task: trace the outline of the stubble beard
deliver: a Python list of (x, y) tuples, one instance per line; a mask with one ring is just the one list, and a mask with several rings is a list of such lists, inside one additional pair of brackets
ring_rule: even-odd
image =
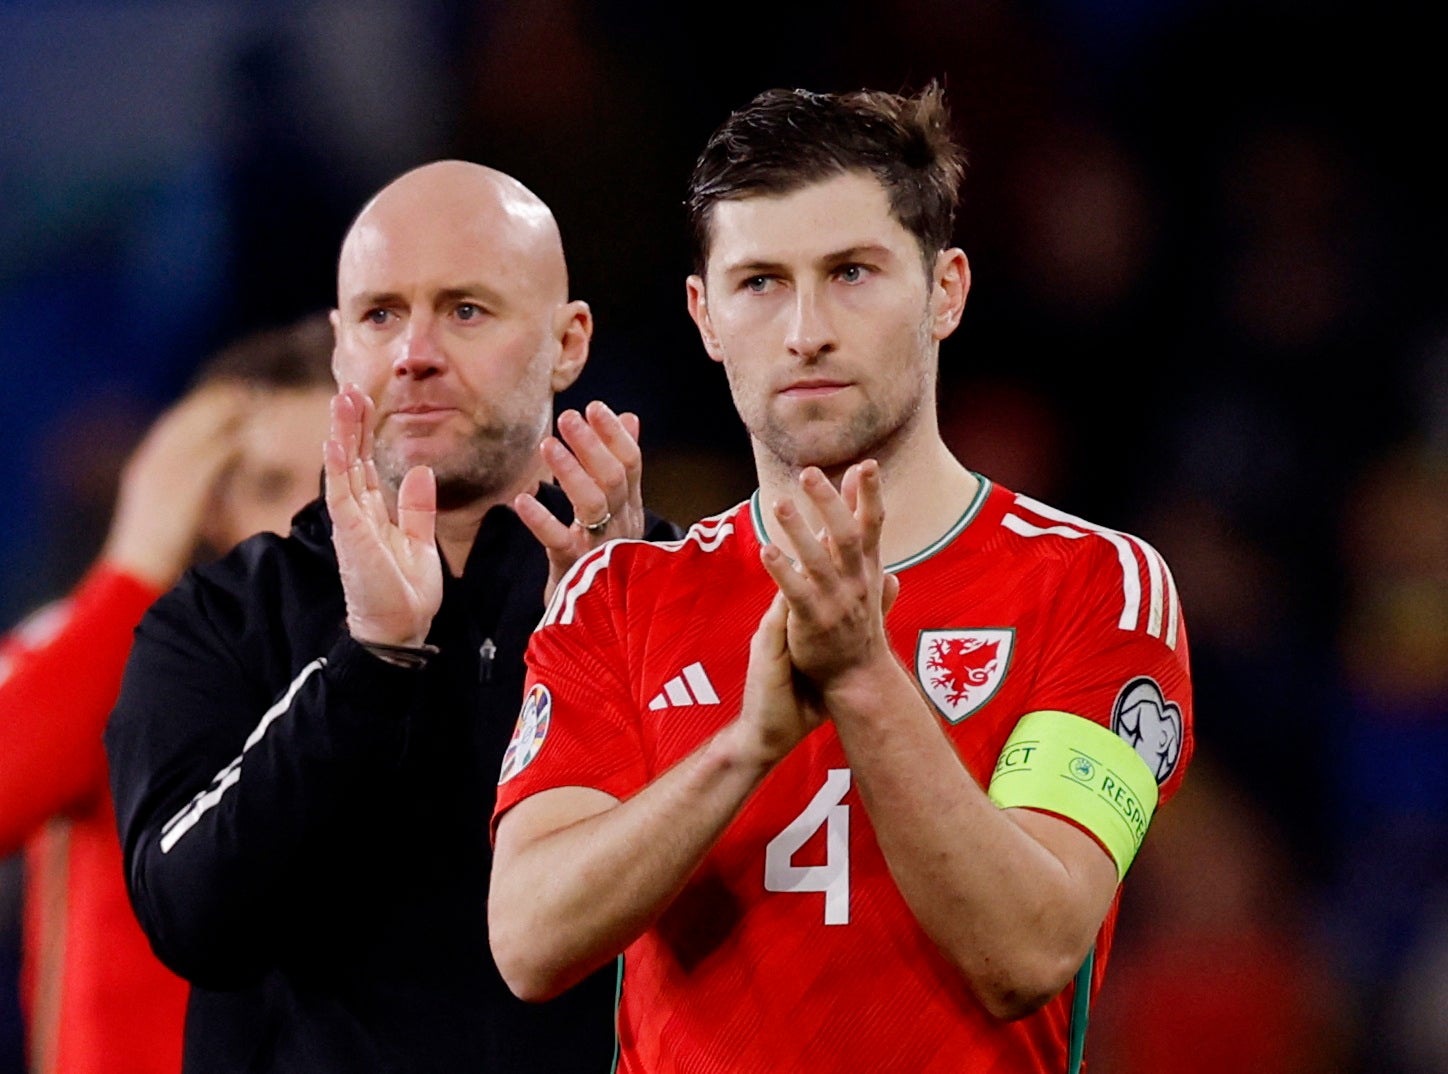
[(890, 421), (879, 405), (871, 402), (856, 410), (842, 421), (829, 419), (824, 406), (811, 405), (804, 407), (796, 420), (788, 423), (769, 413), (750, 433), (776, 461), (792, 472), (797, 472), (808, 466), (816, 466), (827, 472), (845, 467), (862, 458), (869, 457), (877, 446), (889, 440), (905, 421)]
[(546, 430), (547, 420), (546, 416), (534, 423), (497, 423), (476, 427), (466, 439), (437, 458), (405, 458), (394, 439), (379, 437), (375, 449), (375, 457), (380, 481), (395, 491), (408, 470), (416, 465), (430, 465), (436, 478), (438, 510), (447, 511), (497, 497), (513, 488), (537, 460), (538, 446)]
[(753, 408), (752, 419), (739, 410), (756, 448), (756, 461), (761, 467), (772, 460), (773, 465), (795, 475), (807, 466), (816, 466), (828, 474), (835, 475), (854, 463), (870, 457), (884, 463), (908, 435), (923, 407), (936, 405), (929, 365), (923, 358), (931, 340), (927, 309), (916, 327), (913, 345), (921, 361), (912, 371), (917, 381), (914, 392), (893, 409), (872, 398), (842, 419), (831, 419), (827, 404), (806, 404), (789, 423), (766, 402)]
[(793, 475), (810, 465), (834, 475), (862, 459), (873, 458), (884, 464), (908, 437), (923, 408), (935, 405), (928, 378), (921, 378), (914, 392), (893, 408), (871, 398), (843, 417), (832, 418), (827, 404), (806, 404), (788, 422), (766, 403), (746, 426), (756, 446), (756, 460), (761, 466), (772, 460), (772, 464)]

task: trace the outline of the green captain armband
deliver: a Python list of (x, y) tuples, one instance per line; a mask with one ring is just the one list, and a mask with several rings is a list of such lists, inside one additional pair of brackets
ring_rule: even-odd
[(1109, 729), (1084, 718), (1061, 711), (1035, 711), (1022, 718), (1010, 736), (997, 761), (988, 790), (990, 799), (1002, 808), (1023, 807), (1039, 809), (1071, 819), (1096, 837), (1116, 862), (1119, 878), (1123, 877), (1141, 845), (1159, 798), (1157, 783), (1147, 764), (1128, 743)]

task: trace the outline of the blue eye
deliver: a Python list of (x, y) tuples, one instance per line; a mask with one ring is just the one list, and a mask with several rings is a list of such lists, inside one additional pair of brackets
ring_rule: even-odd
[(770, 277), (760, 275), (747, 278), (742, 283), (742, 287), (753, 293), (764, 293), (768, 288), (770, 281)]
[(460, 303), (454, 312), (460, 320), (467, 321), (474, 320), (482, 316), (483, 310), (475, 304), (471, 303)]
[(363, 320), (374, 325), (380, 325), (385, 324), (389, 316), (389, 311), (380, 307), (367, 310), (363, 316)]
[(850, 264), (841, 267), (837, 271), (837, 276), (847, 283), (858, 283), (863, 279), (867, 271), (863, 266), (856, 264)]

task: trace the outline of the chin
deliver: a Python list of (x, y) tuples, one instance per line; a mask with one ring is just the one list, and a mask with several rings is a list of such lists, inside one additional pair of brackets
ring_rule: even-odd
[(836, 441), (830, 442), (813, 441), (804, 443), (796, 442), (771, 447), (771, 451), (791, 468), (797, 471), (813, 466), (827, 472), (843, 469), (865, 457), (868, 453), (862, 445)]
[(381, 476), (390, 476), (396, 483), (414, 466), (427, 466), (436, 470), (440, 461), (444, 461), (456, 453), (456, 448), (440, 442), (435, 437), (407, 437), (376, 444), (375, 459)]

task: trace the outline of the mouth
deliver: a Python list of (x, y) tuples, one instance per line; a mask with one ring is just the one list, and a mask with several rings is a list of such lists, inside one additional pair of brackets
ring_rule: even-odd
[(383, 423), (419, 432), (440, 424), (458, 413), (458, 408), (433, 404), (411, 404), (395, 408), (385, 415)]
[(804, 399), (822, 398), (842, 391), (850, 386), (849, 382), (820, 378), (811, 378), (790, 383), (779, 391), (780, 395), (787, 398)]

